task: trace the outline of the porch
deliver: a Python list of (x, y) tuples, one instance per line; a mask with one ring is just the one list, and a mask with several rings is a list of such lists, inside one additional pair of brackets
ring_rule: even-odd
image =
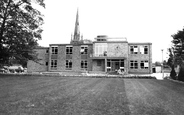
[(108, 73), (112, 73), (112, 72), (116, 73), (120, 72), (122, 73), (126, 73), (127, 75), (128, 71), (128, 68), (127, 59), (123, 57), (117, 57), (119, 58), (115, 57), (114, 58), (112, 57), (108, 57), (104, 58), (96, 58), (92, 59), (92, 71), (100, 71)]

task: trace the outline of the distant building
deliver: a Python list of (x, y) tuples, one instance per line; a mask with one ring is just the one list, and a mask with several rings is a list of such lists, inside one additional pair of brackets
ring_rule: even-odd
[(162, 71), (162, 65), (160, 63), (159, 65), (154, 63), (152, 63), (152, 73), (161, 73)]
[(80, 36), (78, 16), (78, 11), (77, 13), (74, 34), (71, 38), (71, 42), (68, 44), (52, 44), (51, 43), (49, 47), (43, 47), (35, 49), (36, 50), (38, 54), (38, 58), (41, 59), (39, 64), (32, 61), (28, 61), (27, 70), (29, 72), (39, 72), (48, 71), (52, 72), (57, 71), (69, 71), (67, 72), (74, 71), (85, 71), (112, 72), (120, 70), (126, 74), (131, 73), (152, 73), (152, 43), (128, 43), (127, 39), (125, 38), (121, 38), (109, 37), (104, 35), (98, 36), (94, 39), (96, 40), (92, 42), (89, 40), (83, 40), (83, 36)]

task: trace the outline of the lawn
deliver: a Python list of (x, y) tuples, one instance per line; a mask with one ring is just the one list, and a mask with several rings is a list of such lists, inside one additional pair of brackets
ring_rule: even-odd
[(67, 77), (63, 77), (25, 76), (7, 76), (5, 77), (0, 77), (0, 115), (66, 115), (170, 115), (182, 115), (184, 112), (184, 84), (182, 84), (167, 80), (145, 79), (134, 79), (112, 78), (103, 78)]

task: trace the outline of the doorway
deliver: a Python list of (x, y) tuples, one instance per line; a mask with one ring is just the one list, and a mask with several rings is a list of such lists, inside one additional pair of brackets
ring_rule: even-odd
[(119, 67), (124, 67), (124, 60), (122, 59), (107, 59), (107, 67), (110, 68), (108, 71), (113, 72), (113, 71), (117, 71), (121, 68)]

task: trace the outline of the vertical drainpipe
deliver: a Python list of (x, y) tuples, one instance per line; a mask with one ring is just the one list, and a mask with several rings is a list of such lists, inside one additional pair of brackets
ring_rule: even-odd
[(149, 71), (150, 75), (152, 72), (152, 44), (150, 42), (149, 47), (149, 69), (150, 67)]
[(105, 56), (105, 72), (107, 72), (107, 58)]
[(128, 75), (129, 71), (129, 55), (130, 57), (129, 52), (130, 49), (129, 48), (130, 47), (128, 43), (127, 42), (128, 47), (127, 50), (128, 48), (127, 54), (127, 59), (124, 60), (128, 61), (126, 63), (127, 68), (126, 66), (127, 69), (126, 72)]
[(48, 71), (52, 70), (50, 69), (51, 65), (51, 46), (49, 44), (49, 52), (48, 57), (49, 55), (48, 60)]

